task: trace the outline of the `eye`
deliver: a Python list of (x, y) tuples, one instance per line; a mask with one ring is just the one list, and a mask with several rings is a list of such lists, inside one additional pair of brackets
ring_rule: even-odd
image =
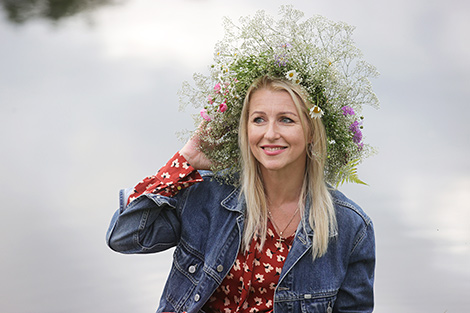
[(283, 117), (280, 119), (282, 123), (294, 123), (294, 120), (290, 119), (292, 118), (287, 117)]
[(264, 122), (264, 119), (261, 117), (255, 117), (253, 120), (254, 123), (257, 124)]

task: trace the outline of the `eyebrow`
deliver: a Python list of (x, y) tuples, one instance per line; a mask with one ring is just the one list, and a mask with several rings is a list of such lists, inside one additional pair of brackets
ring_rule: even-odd
[[(297, 113), (296, 113), (289, 111), (283, 111), (285, 112), (280, 112), (276, 115), (292, 115), (297, 116)], [(251, 116), (255, 114), (267, 114), (263, 111), (254, 111), (249, 115)]]

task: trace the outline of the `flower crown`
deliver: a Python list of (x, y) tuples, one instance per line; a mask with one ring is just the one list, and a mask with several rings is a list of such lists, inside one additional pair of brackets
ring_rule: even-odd
[(318, 15), (302, 21), (304, 13), (289, 6), (282, 6), (280, 10), (280, 19), (276, 20), (259, 10), (254, 17), (240, 18), (241, 25), (237, 26), (228, 18), (224, 19), (225, 34), (224, 39), (216, 44), (214, 64), (210, 66), (210, 76), (194, 73), (195, 88), (185, 81), (180, 92), (180, 100), (182, 104), (192, 103), (195, 107), (201, 109), (200, 114), (196, 119), (198, 124), (203, 119), (205, 123), (205, 130), (199, 133), (201, 141), (200, 148), (212, 162), (214, 172), (224, 171), (225, 176), (231, 177), (240, 170), (240, 155), (238, 141), (238, 126), (244, 99), (248, 89), (257, 78), (264, 76), (285, 79), (300, 85), (305, 92), (306, 99), (313, 105), (310, 109), (310, 117), (321, 118), (326, 130), (327, 138), (327, 157), (325, 169), (325, 180), (331, 184), (337, 186), (345, 182), (363, 183), (358, 177), (356, 168), (359, 163), (373, 152), (373, 148), (363, 142), (361, 108), (365, 103), (377, 107), (379, 103), (368, 78), (378, 74), (374, 67), (362, 60), (362, 55), (359, 49), (354, 46), (351, 37), (354, 28), (344, 23), (336, 23)]

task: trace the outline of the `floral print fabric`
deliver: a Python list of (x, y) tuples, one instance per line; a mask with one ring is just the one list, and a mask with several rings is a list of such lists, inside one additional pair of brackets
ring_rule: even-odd
[(153, 193), (169, 197), (176, 195), (181, 189), (186, 188), (195, 183), (203, 181), (201, 176), (187, 161), (178, 151), (156, 174), (145, 178), (135, 186), (133, 191), (129, 196), (127, 205), (128, 204), (139, 196), (144, 194)]
[[(280, 276), (284, 262), (291, 247), (295, 235), (281, 240), (270, 221), (268, 221), (267, 237), (263, 249), (259, 251), (260, 239), (255, 235), (247, 251), (241, 250), (232, 268), (221, 284), (213, 294), (203, 309), (207, 312), (221, 312), (225, 313), (236, 312), (273, 312), (273, 306), (274, 292)], [(155, 175), (145, 178), (135, 186), (128, 199), (128, 204), (141, 195), (151, 193), (169, 197), (174, 196), (182, 189), (190, 186), (195, 183), (203, 181), (202, 177), (187, 161), (178, 151)]]
[(280, 239), (269, 220), (267, 236), (263, 249), (259, 252), (260, 239), (255, 236), (248, 250), (246, 251), (241, 250), (238, 255), (233, 267), (223, 281), (221, 285), (217, 288), (204, 308), (205, 312), (221, 312), (225, 313), (236, 312), (273, 312), (273, 307), (274, 291), (275, 291), (282, 269), (285, 260), (294, 240), (294, 235), (286, 239)]

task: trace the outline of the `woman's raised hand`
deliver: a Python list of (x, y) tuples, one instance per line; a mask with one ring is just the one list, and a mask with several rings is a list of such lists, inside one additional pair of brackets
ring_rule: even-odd
[(199, 134), (203, 129), (203, 124), (200, 124), (198, 128), (193, 135), (183, 147), (179, 152), (188, 162), (194, 169), (199, 170), (209, 170), (211, 166), (211, 161), (206, 157), (204, 153), (199, 150), (198, 148), (200, 144), (200, 139)]

